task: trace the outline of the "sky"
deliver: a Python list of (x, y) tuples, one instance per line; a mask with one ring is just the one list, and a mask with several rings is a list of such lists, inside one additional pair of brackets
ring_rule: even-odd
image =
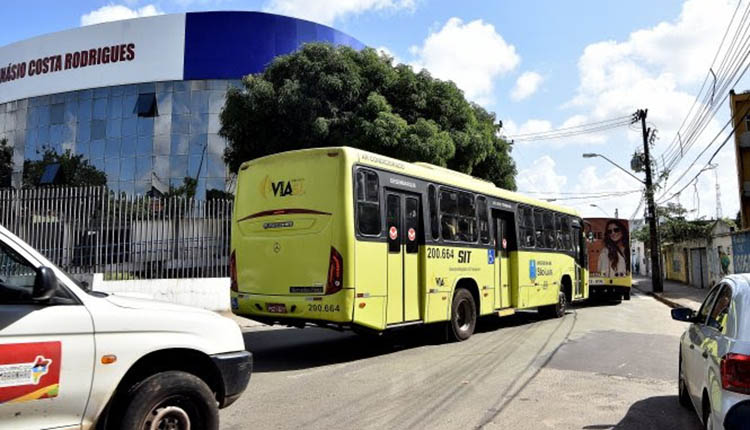
[[(689, 210), (689, 218), (715, 218), (717, 210), (716, 187), (718, 179), (722, 216), (735, 219), (739, 206), (733, 138), (714, 156), (714, 169), (705, 169), (707, 162), (732, 129), (723, 127), (731, 118), (727, 93), (733, 87), (737, 93), (750, 90), (750, 73), (741, 75), (750, 58), (733, 55), (731, 47), (745, 55), (750, 51), (750, 40), (743, 32), (735, 45), (730, 45), (737, 31), (748, 31), (750, 23), (741, 19), (750, 8), (750, 0), (632, 0), (625, 2), (590, 0), (565, 1), (553, 0), (508, 1), (504, 0), (214, 0), (116, 0), (112, 1), (56, 0), (3, 0), (4, 31), (0, 33), (0, 46), (42, 34), (100, 22), (159, 14), (209, 10), (248, 10), (278, 13), (330, 25), (416, 69), (426, 68), (434, 77), (455, 82), (468, 99), (495, 113), (503, 125), (501, 133), (509, 138), (519, 137), (511, 151), (518, 170), (518, 191), (578, 209), (585, 216), (612, 216), (617, 209), (621, 218), (641, 218), (644, 210), (640, 200), (642, 185), (634, 178), (600, 158), (582, 158), (582, 153), (599, 153), (628, 170), (634, 151), (643, 149), (642, 133), (638, 124), (587, 134), (547, 140), (521, 140), (521, 135), (589, 124), (632, 115), (637, 109), (648, 109), (648, 127), (658, 130), (651, 151), (659, 171), (670, 172), (656, 194), (658, 203), (677, 202)], [(699, 127), (691, 127), (698, 111), (712, 112)], [(717, 76), (718, 88), (703, 85), (712, 67)], [(643, 180), (643, 173), (630, 172)]]

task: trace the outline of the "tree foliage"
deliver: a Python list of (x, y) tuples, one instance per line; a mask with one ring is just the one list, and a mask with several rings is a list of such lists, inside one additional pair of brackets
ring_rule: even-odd
[[(698, 220), (688, 221), (686, 218), (688, 211), (680, 205), (673, 203), (669, 203), (664, 206), (658, 206), (656, 210), (658, 216), (661, 221), (659, 227), (659, 235), (662, 243), (679, 243), (687, 240), (705, 238), (710, 234), (710, 230), (713, 222), (705, 220)], [(650, 233), (648, 223), (633, 233), (633, 239), (646, 243), (650, 243)]]
[(334, 47), (328, 44), (314, 43), (306, 45), (296, 53), (279, 57), (261, 74), (248, 76), (243, 79), (244, 88), (229, 90), (221, 118), (221, 134), (229, 143), (224, 158), (232, 171), (237, 171), (242, 162), (281, 151), (328, 146), (351, 146), (409, 161), (423, 161), (453, 169), (489, 180), (506, 189), (515, 189), (516, 166), (510, 155), (512, 145), (498, 137), (499, 125), (494, 114), (468, 101), (454, 83), (435, 79), (426, 71), (415, 73), (409, 65), (394, 65), (392, 59), (369, 48), (359, 51), (346, 47)]
[(7, 139), (3, 138), (4, 139), (0, 139), (0, 188), (5, 188), (11, 186), (11, 180), (12, 174), (13, 164), (12, 160), (13, 150), (7, 143)]
[(47, 147), (44, 152), (41, 160), (25, 160), (23, 171), (23, 183), (24, 187), (37, 187), (47, 166), (53, 164), (60, 164), (60, 180), (54, 185), (59, 185), (76, 187), (81, 186), (99, 186), (106, 185), (106, 174), (102, 171), (89, 163), (82, 154), (73, 154), (68, 150), (61, 154)]

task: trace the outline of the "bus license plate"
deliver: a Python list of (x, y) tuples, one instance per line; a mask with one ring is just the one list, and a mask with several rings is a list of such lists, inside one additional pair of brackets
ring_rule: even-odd
[(285, 304), (267, 303), (266, 306), (267, 312), (272, 313), (287, 313)]

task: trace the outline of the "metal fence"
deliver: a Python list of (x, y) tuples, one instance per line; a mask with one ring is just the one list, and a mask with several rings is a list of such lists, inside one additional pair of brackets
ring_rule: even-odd
[(228, 259), (232, 204), (232, 200), (198, 200), (181, 197), (159, 198), (140, 196), (115, 195), (103, 187), (84, 187), (80, 188), (52, 188), (12, 190), (0, 190), (0, 223), (27, 242), (64, 270), (74, 274), (104, 273), (105, 280), (126, 279), (190, 278), (221, 277), (228, 276)]

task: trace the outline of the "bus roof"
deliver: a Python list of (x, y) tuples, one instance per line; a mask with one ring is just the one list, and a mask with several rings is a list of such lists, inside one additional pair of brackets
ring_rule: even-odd
[[(239, 170), (243, 170), (252, 165), (264, 163), (293, 154), (298, 155), (305, 152), (331, 152), (335, 151), (343, 153), (348, 163), (366, 165), (380, 169), (421, 179), (493, 196), (511, 201), (535, 206), (580, 217), (576, 210), (537, 199), (528, 197), (522, 194), (497, 187), (494, 183), (446, 168), (422, 162), (411, 163), (386, 156), (350, 147), (323, 147), (288, 151), (270, 155), (242, 163)], [(445, 175), (452, 175), (449, 179)]]

